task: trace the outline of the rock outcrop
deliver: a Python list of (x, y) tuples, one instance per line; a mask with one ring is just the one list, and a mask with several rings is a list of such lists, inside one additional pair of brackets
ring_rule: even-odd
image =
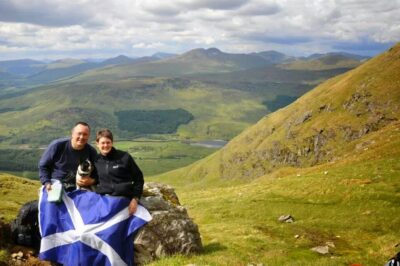
[(173, 188), (167, 185), (156, 183), (146, 183), (144, 187), (144, 193), (140, 201), (141, 204), (148, 209), (154, 219), (139, 231), (134, 240), (135, 252), (135, 262), (140, 265), (168, 255), (177, 254), (187, 254), (200, 252), (202, 249), (202, 244), (198, 227), (190, 218), (185, 208), (181, 206), (178, 198)]

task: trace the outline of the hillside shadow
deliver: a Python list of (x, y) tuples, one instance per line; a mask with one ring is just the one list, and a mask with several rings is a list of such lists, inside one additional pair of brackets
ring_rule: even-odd
[(227, 248), (227, 247), (217, 242), (218, 243), (210, 243), (206, 245), (203, 246), (203, 250), (202, 254), (210, 254), (219, 251), (226, 250)]

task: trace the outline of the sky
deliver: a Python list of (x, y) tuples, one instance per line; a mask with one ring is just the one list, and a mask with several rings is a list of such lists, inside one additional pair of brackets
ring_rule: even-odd
[(400, 0), (231, 0), (0, 0), (0, 61), (15, 59), (108, 58), (123, 55), (134, 57), (151, 55), (157, 52), (180, 54), (196, 48), (206, 48), (215, 47), (227, 53), (247, 53), (273, 50), (295, 56), (305, 56), (310, 54), (342, 51), (356, 54), (373, 56), (384, 51), (400, 40)]

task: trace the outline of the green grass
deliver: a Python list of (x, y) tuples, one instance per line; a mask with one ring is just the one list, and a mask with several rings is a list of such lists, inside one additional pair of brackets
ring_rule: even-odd
[[(277, 175), (266, 176), (256, 180), (249, 184), (239, 184), (231, 186), (219, 186), (193, 190), (190, 185), (177, 187), (178, 194), (182, 203), (188, 208), (190, 215), (199, 226), (206, 252), (197, 256), (187, 257), (178, 256), (152, 263), (151, 265), (181, 265), (192, 263), (199, 265), (246, 265), (251, 262), (267, 265), (349, 265), (354, 262), (364, 265), (382, 265), (395, 251), (394, 245), (399, 242), (400, 236), (398, 230), (400, 223), (399, 211), (400, 193), (399, 166), (400, 156), (388, 159), (331, 166), (326, 165), (307, 169), (289, 169)], [(328, 256), (319, 255), (309, 249), (315, 246), (324, 245), (330, 241), (336, 246)], [(277, 222), (278, 216), (289, 213), (296, 219), (291, 225)]]
[(3, 172), (7, 174), (13, 175), (29, 179), (34, 180), (38, 180), (39, 178), (38, 174), (38, 170), (34, 171), (6, 171), (0, 170)]
[(114, 146), (119, 149), (129, 152), (134, 158), (136, 162), (143, 172), (145, 177), (154, 175), (180, 168), (199, 160), (216, 151), (218, 149), (195, 146), (175, 140), (166, 140), (154, 141), (148, 140), (136, 141), (118, 141), (114, 143)]
[(31, 200), (38, 199), (40, 184), (38, 181), (35, 181), (10, 175), (11, 174), (0, 173), (0, 212), (3, 217), (4, 221), (9, 222), (15, 218), (20, 207), (25, 203)]
[[(400, 124), (395, 123), (368, 135), (341, 148), (341, 156), (334, 162), (308, 168), (282, 168), (252, 181), (245, 179), (223, 180), (215, 172), (219, 170), (218, 162), (219, 154), (208, 157), (191, 166), (151, 178), (151, 180), (163, 181), (176, 187), (180, 200), (188, 209), (190, 215), (199, 226), (205, 248), (205, 252), (197, 256), (187, 257), (178, 256), (155, 262), (150, 265), (182, 265), (193, 263), (200, 265), (246, 265), (251, 262), (267, 265), (350, 265), (355, 262), (364, 265), (382, 265), (399, 250), (395, 246), (400, 240), (400, 234), (398, 230), (400, 226), (400, 178)], [(310, 248), (332, 242), (335, 247), (331, 249), (331, 254), (323, 256), (313, 252)], [(282, 224), (277, 221), (278, 217), (285, 214), (291, 214), (296, 219), (294, 224)], [(356, 147), (363, 143), (369, 145), (361, 149)], [(202, 172), (203, 178), (197, 174)]]

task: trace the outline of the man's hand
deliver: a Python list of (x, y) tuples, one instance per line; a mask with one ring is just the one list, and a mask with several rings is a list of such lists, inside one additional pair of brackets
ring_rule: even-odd
[(76, 184), (81, 187), (89, 187), (95, 183), (95, 179), (92, 178), (88, 176), (84, 177), (81, 177), (81, 178), (77, 180)]
[(46, 191), (50, 191), (52, 188), (51, 187), (51, 183), (46, 183), (45, 185)]
[(128, 208), (130, 216), (131, 215), (132, 215), (136, 212), (138, 203), (139, 200), (136, 198), (132, 198), (131, 202), (130, 203)]

